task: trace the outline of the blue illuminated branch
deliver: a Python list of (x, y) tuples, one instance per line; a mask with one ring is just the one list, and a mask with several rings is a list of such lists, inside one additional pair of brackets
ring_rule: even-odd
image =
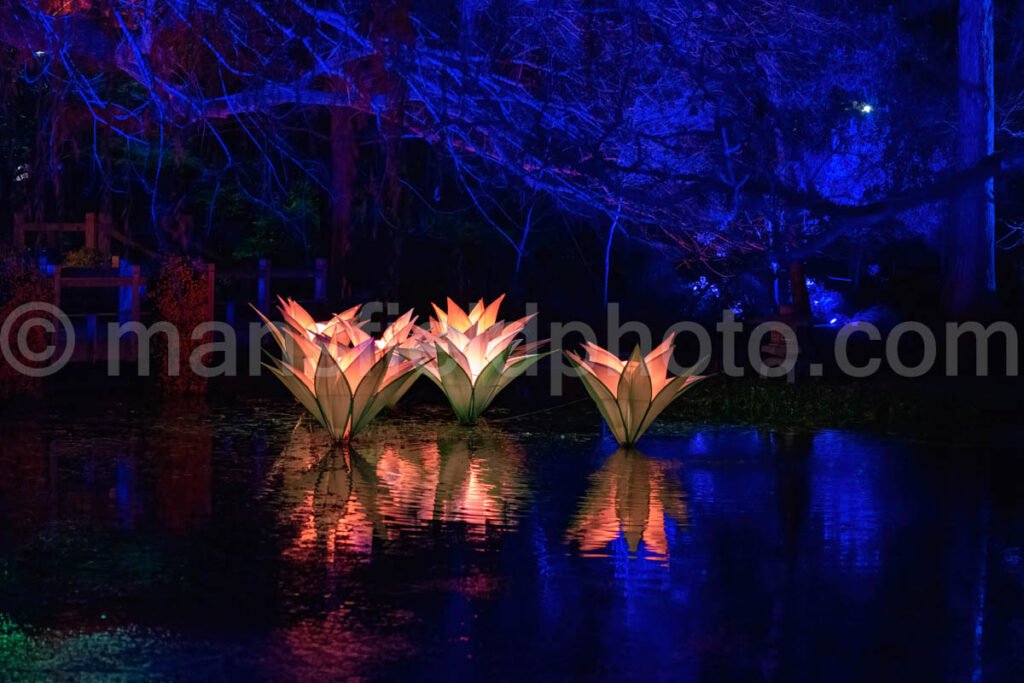
[[(815, 15), (804, 2), (729, 0), (698, 8), (691, 0), (596, 1), (585, 6), (553, 0), (493, 0), (487, 3), (460, 3), (454, 20), (435, 3), (415, 3), (389, 24), (377, 19), (380, 4), (366, 0), (167, 0), (158, 4), (124, 0), (92, 0), (92, 8), (53, 15), (43, 0), (0, 0), (0, 42), (24, 54), (24, 81), (52, 85), (55, 102), (86, 112), (96, 132), (109, 131), (134, 151), (145, 149), (132, 171), (152, 197), (151, 216), (155, 224), (162, 175), (176, 145), (202, 147), (219, 194), (222, 182), (248, 183), (247, 196), (268, 206), (299, 176), (326, 190), (325, 164), (302, 149), (309, 132), (310, 111), (345, 108), (378, 123), (378, 136), (403, 135), (423, 139), (450, 162), (467, 201), (514, 251), (519, 269), (533, 216), (521, 227), (487, 191), (496, 188), (542, 194), (561, 210), (591, 217), (596, 230), (612, 225), (605, 244), (607, 279), (615, 231), (671, 245), (712, 269), (730, 254), (804, 254), (853, 225), (872, 225), (934, 195), (894, 183), (886, 163), (889, 135), (884, 98), (858, 82), (873, 100), (851, 107), (847, 96), (823, 124), (820, 144), (803, 139), (798, 150), (788, 138), (794, 113), (818, 114), (837, 76), (822, 68), (839, 48), (855, 49), (836, 18)], [(801, 227), (810, 215), (815, 231), (781, 230), (797, 241), (777, 244), (763, 228), (765, 222)], [(1006, 120), (1012, 123), (1024, 106), (1011, 101)], [(875, 72), (866, 66), (860, 78), (869, 80)]]

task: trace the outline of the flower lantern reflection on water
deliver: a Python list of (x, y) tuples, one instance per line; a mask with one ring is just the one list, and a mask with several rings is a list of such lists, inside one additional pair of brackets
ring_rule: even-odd
[(655, 419), (673, 400), (705, 377), (694, 374), (694, 367), (675, 377), (668, 375), (668, 365), (672, 356), (674, 335), (670, 335), (644, 358), (638, 346), (627, 361), (623, 361), (611, 353), (589, 342), (585, 343), (586, 358), (570, 352), (566, 354), (577, 368), (580, 377), (619, 444), (625, 446), (633, 446)]
[(591, 478), (590, 484), (567, 534), (568, 539), (577, 543), (581, 553), (601, 555), (608, 553), (612, 544), (621, 539), (631, 555), (637, 555), (643, 542), (644, 555), (652, 559), (667, 558), (669, 554), (668, 529), (671, 525), (686, 526), (689, 522), (685, 495), (679, 483), (679, 477), (672, 462), (658, 460), (633, 449), (619, 448)]
[(503, 299), (504, 294), (486, 306), (482, 298), (468, 313), (449, 298), (446, 312), (434, 304), (437, 318), (430, 318), (430, 331), (420, 331), (421, 341), (419, 352), (424, 357), (426, 374), (444, 391), (461, 424), (473, 424), (501, 390), (545, 355), (532, 352), (545, 342), (522, 344), (520, 337), (533, 314), (510, 323), (497, 320), (498, 310)]
[(400, 317), (377, 340), (363, 330), (364, 323), (356, 319), (358, 307), (339, 314), (326, 322), (316, 322), (297, 302), (282, 300), (280, 310), (286, 324), (280, 328), (260, 313), (282, 351), (282, 359), (273, 359), (268, 367), (327, 430), (335, 441), (347, 441), (358, 433), (384, 408), (392, 406), (407, 390), (419, 373), (421, 363), (396, 354), (397, 349), (407, 342), (415, 326), (411, 310)]

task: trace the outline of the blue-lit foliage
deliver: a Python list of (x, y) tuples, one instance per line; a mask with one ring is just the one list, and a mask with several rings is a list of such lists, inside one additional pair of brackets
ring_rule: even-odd
[[(949, 92), (917, 76), (931, 67), (918, 58), (930, 39), (895, 6), (846, 2), (817, 13), (807, 2), (735, 0), (710, 5), (683, 0), (574, 4), (547, 0), (417, 3), (185, 0), (141, 4), (131, 0), (79, 0), (65, 3), (0, 1), (0, 42), (12, 49), (8, 73), (20, 83), (23, 111), (39, 111), (19, 124), (22, 144), (11, 157), (19, 182), (16, 202), (28, 205), (90, 179), (85, 197), (116, 203), (134, 224), (146, 221), (162, 247), (165, 216), (187, 210), (212, 236), (222, 224), (242, 222), (239, 205), (277, 222), (305, 248), (313, 226), (287, 207), (297, 185), (318, 192), (334, 233), (343, 242), (353, 224), (400, 226), (400, 195), (420, 211), (448, 215), (471, 209), (497, 238), (518, 273), (529, 250), (549, 231), (531, 218), (539, 203), (573, 225), (593, 228), (602, 248), (605, 289), (622, 240), (643, 240), (673, 247), (679, 260), (719, 286), (730, 308), (740, 301), (720, 281), (740, 273), (755, 273), (761, 287), (772, 287), (767, 267), (881, 242), (905, 231), (930, 236), (944, 216), (929, 197), (889, 210), (880, 200), (913, 190), (953, 164), (948, 135)], [(1009, 135), (1020, 118), (1011, 90), (1006, 118)]]

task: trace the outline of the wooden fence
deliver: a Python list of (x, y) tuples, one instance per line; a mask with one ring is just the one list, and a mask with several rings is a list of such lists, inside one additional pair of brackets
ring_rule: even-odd
[[(142, 301), (146, 284), (140, 266), (129, 264), (113, 254), (113, 244), (118, 243), (146, 256), (155, 257), (155, 252), (116, 229), (110, 216), (91, 212), (85, 214), (83, 222), (28, 222), (22, 214), (15, 214), (13, 244), (15, 249), (22, 251), (41, 246), (52, 248), (61, 247), (64, 234), (82, 234), (84, 247), (100, 254), (114, 268), (66, 268), (58, 265), (45, 267), (44, 272), (52, 278), (54, 304), (60, 307), (67, 291), (79, 289), (117, 289), (119, 302), (116, 314), (119, 323), (141, 322)], [(296, 281), (307, 281), (312, 285), (309, 300), (319, 304), (327, 301), (327, 260), (319, 257), (311, 268), (275, 268), (269, 259), (260, 259), (255, 267), (217, 270), (212, 262), (206, 266), (208, 289), (205, 320), (215, 320), (215, 291), (219, 285), (223, 294), (234, 289), (233, 295), (224, 296), (224, 321), (233, 326), (236, 322), (236, 302), (253, 302), (263, 312), (273, 311), (274, 296), (278, 293), (290, 294), (304, 300), (310, 290), (300, 285), (297, 296), (293, 287)], [(116, 313), (92, 310), (82, 313), (72, 313), (71, 317), (80, 322), (75, 326), (78, 339), (73, 360), (92, 361), (102, 360), (106, 329), (98, 323), (101, 317), (113, 317)], [(134, 342), (122, 357), (134, 359), (136, 348)], [(290, 280), (292, 286), (274, 288), (275, 282)]]
[[(123, 324), (142, 321), (142, 301), (148, 279), (142, 276), (141, 267), (137, 265), (122, 264), (119, 274), (106, 275), (89, 273), (79, 275), (76, 270), (99, 270), (95, 269), (65, 269), (61, 266), (54, 266), (52, 276), (54, 305), (60, 307), (65, 294), (68, 290), (81, 289), (117, 289), (119, 293), (117, 316), (118, 324)], [(71, 360), (78, 361), (95, 362), (106, 358), (107, 344), (106, 330), (99, 325), (99, 317), (106, 315), (113, 317), (113, 313), (90, 311), (82, 314), (69, 314), (70, 319), (84, 319), (84, 325), (76, 325), (76, 348)], [(216, 278), (215, 264), (206, 264), (207, 288), (207, 298), (205, 306), (205, 320), (214, 320), (214, 290)], [(120, 345), (121, 359), (132, 361), (137, 359), (137, 337), (127, 334)]]
[(155, 252), (116, 229), (110, 216), (90, 212), (85, 214), (83, 222), (27, 222), (22, 214), (14, 214), (14, 234), (13, 245), (16, 250), (23, 250), (39, 245), (53, 248), (59, 245), (63, 234), (84, 234), (84, 247), (96, 251), (109, 260), (112, 255), (112, 242), (116, 240), (122, 244), (149, 256), (155, 256)]
[[(256, 295), (254, 304), (263, 312), (268, 313), (273, 310), (273, 297), (276, 292), (273, 286), (273, 280), (312, 280), (312, 301), (323, 304), (327, 299), (327, 258), (317, 258), (312, 268), (274, 268), (269, 259), (260, 259), (255, 270), (251, 269), (224, 269), (220, 275), (222, 280), (247, 281), (256, 281)], [(230, 325), (235, 325), (235, 303), (227, 300), (225, 308), (225, 319)]]

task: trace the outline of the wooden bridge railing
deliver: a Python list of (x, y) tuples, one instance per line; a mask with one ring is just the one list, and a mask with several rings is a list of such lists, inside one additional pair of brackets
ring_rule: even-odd
[(22, 214), (14, 214), (14, 248), (20, 250), (33, 246), (33, 242), (28, 239), (29, 234), (36, 234), (36, 242), (41, 242), (50, 247), (56, 246), (60, 241), (60, 236), (65, 233), (84, 233), (84, 247), (98, 252), (108, 260), (112, 254), (112, 239), (150, 256), (155, 256), (155, 252), (116, 229), (110, 216), (90, 212), (85, 214), (84, 222), (27, 222)]
[[(273, 294), (272, 279), (313, 279), (312, 300), (316, 302), (323, 302), (327, 300), (327, 258), (317, 258), (312, 268), (273, 268), (270, 259), (259, 259), (256, 269), (225, 269), (220, 274), (221, 278), (237, 280), (255, 280), (257, 285), (255, 305), (264, 312), (272, 310)], [(229, 301), (226, 318), (229, 323), (234, 324), (233, 305)]]

